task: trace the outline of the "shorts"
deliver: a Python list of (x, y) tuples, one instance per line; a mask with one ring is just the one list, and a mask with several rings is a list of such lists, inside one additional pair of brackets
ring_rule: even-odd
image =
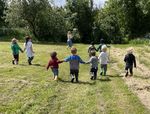
[(97, 73), (98, 69), (98, 67), (94, 67), (96, 68), (91, 68), (90, 72)]
[(59, 73), (58, 68), (51, 68), (54, 75), (55, 77), (57, 74), (57, 77)]
[(71, 47), (72, 47), (73, 43), (72, 45), (72, 40), (68, 40), (67, 43), (68, 46)]
[(70, 69), (70, 75), (73, 76), (78, 77), (79, 71), (80, 70), (76, 70)]

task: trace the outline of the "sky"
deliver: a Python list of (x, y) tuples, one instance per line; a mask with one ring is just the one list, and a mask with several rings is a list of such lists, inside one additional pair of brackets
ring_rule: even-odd
[[(96, 6), (103, 6), (106, 0), (94, 0), (95, 7)], [(56, 5), (59, 6), (63, 6), (65, 4), (65, 0), (53, 0)]]

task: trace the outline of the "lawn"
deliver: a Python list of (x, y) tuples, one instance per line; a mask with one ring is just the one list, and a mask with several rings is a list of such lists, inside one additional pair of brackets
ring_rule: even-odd
[[(127, 81), (123, 79), (120, 73), (123, 69), (123, 64), (118, 56), (112, 54), (114, 49), (117, 54), (117, 49), (124, 50), (127, 46), (118, 45), (114, 45), (111, 51), (111, 59), (112, 63), (109, 64), (108, 73), (110, 77), (110, 81), (101, 81), (98, 72), (98, 78), (95, 82), (90, 80), (89, 72), (90, 66), (88, 65), (80, 65), (79, 83), (71, 83), (69, 73), (69, 63), (61, 63), (59, 70), (59, 80), (54, 82), (53, 77), (51, 70), (47, 71), (45, 66), (46, 66), (50, 57), (49, 55), (53, 50), (57, 51), (59, 59), (63, 59), (69, 55), (70, 55), (70, 50), (66, 48), (65, 44), (57, 45), (59, 44), (34, 44), (35, 58), (32, 67), (28, 65), (25, 53), (20, 53), (20, 61), (19, 65), (12, 65), (11, 63), (12, 57), (9, 42), (0, 42), (0, 114), (150, 114), (150, 111), (138, 95), (133, 89), (129, 87)], [(74, 46), (78, 48), (78, 53), (84, 61), (88, 61), (88, 57), (87, 50), (88, 45), (81, 44), (77, 44)], [(150, 57), (148, 53), (143, 56), (146, 60), (146, 57)], [(143, 46), (137, 46), (137, 51), (138, 48), (143, 49)], [(146, 62), (143, 68), (148, 68)], [(19, 43), (22, 48), (23, 43)], [(135, 80), (140, 75), (136, 75)], [(124, 57), (122, 54), (120, 56)], [(139, 74), (141, 72), (136, 72)]]

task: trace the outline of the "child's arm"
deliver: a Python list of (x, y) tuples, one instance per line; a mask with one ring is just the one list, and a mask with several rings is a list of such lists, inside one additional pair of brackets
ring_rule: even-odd
[(64, 60), (58, 60), (57, 63), (60, 64), (64, 62)]
[(62, 61), (64, 62), (67, 62), (71, 60), (70, 57), (70, 56), (66, 58)]
[(100, 51), (99, 50), (101, 46), (100, 44), (96, 50), (96, 51)]
[(24, 52), (20, 46), (19, 45), (19, 50), (23, 53)]
[(48, 63), (47, 68), (46, 66), (47, 70), (48, 70), (51, 65), (51, 59)]
[(79, 61), (81, 64), (85, 64), (87, 62), (84, 62), (79, 56)]
[(92, 59), (91, 61), (91, 57), (88, 62), (85, 63), (87, 64), (91, 63)]
[(124, 62), (126, 62), (127, 58), (125, 55)]
[(136, 69), (136, 62), (135, 55), (133, 60), (134, 62), (134, 66)]

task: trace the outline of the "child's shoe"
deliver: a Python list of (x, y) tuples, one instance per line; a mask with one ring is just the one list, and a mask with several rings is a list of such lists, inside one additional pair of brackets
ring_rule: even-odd
[(58, 76), (55, 76), (54, 80), (58, 80)]
[(103, 72), (101, 72), (100, 74), (102, 77), (103, 73)]
[(93, 80), (94, 76), (90, 76), (92, 77), (89, 79)]
[(13, 66), (15, 63), (13, 59), (12, 62)]
[(128, 72), (126, 72), (125, 77), (129, 76), (128, 75)]
[(71, 80), (72, 84), (74, 82), (74, 78), (72, 78)]

